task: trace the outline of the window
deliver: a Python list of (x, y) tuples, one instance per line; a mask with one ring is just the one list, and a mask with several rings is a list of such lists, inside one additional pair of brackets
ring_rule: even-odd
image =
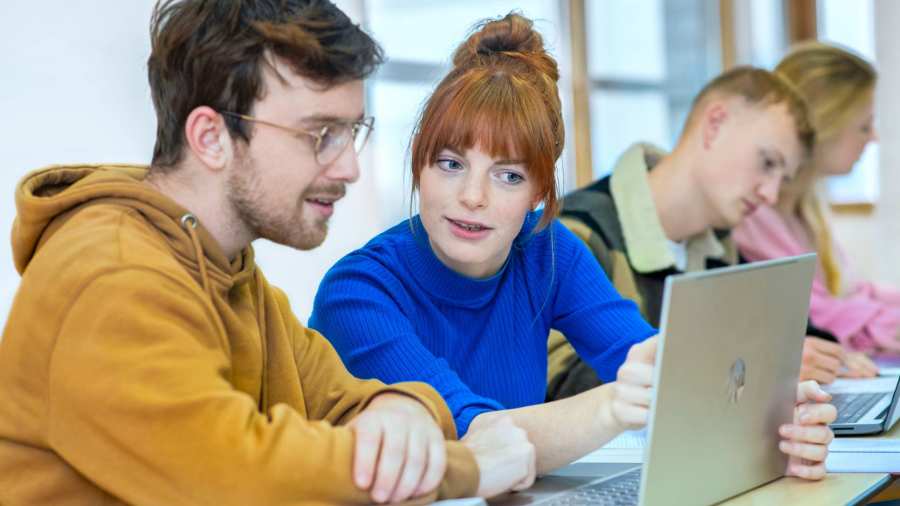
[[(873, 0), (858, 0), (851, 2), (840, 0), (818, 0), (818, 28), (820, 40), (837, 43), (856, 51), (871, 62), (875, 63), (875, 52)], [(876, 143), (870, 143), (852, 172), (846, 175), (829, 177), (828, 186), (829, 201), (834, 204), (873, 204), (877, 200), (879, 192), (879, 149)]]
[(716, 2), (701, 0), (606, 0), (586, 2), (587, 54), (591, 94), (590, 101), (593, 174), (596, 179), (608, 174), (621, 153), (636, 141), (648, 141), (667, 149), (672, 148), (696, 94), (708, 80), (720, 72), (719, 14)]

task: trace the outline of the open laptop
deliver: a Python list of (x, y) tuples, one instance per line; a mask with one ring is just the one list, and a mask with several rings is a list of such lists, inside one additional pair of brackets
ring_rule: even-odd
[(896, 376), (882, 376), (877, 378), (863, 379), (838, 379), (832, 385), (823, 386), (825, 390), (832, 394), (832, 402), (838, 410), (838, 416), (831, 427), (836, 436), (864, 435), (881, 433), (892, 428), (900, 416), (897, 407), (900, 390), (900, 379)]
[[(654, 392), (643, 465), (588, 482), (552, 475), (547, 490), (540, 479), (532, 489), (507, 497), (504, 504), (621, 504), (633, 505), (710, 504), (719, 502), (783, 476), (788, 458), (778, 450), (778, 427), (792, 420), (816, 256), (807, 255), (669, 277), (666, 282), (654, 382)], [(569, 481), (570, 487), (560, 491), (560, 484)]]

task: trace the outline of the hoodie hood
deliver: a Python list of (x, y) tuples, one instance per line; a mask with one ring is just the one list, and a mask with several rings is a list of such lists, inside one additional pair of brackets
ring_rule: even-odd
[(64, 224), (74, 211), (85, 206), (103, 203), (129, 207), (141, 214), (165, 239), (179, 261), (202, 286), (226, 290), (249, 279), (255, 267), (252, 248), (248, 247), (232, 262), (227, 259), (217, 242), (205, 228), (194, 219), (195, 227), (192, 234), (189, 216), (193, 216), (188, 210), (143, 182), (148, 167), (133, 165), (75, 165), (71, 166), (52, 166), (35, 171), (25, 176), (16, 187), (15, 201), (17, 212), (12, 231), (12, 245), (15, 267), (21, 275), (41, 246)]

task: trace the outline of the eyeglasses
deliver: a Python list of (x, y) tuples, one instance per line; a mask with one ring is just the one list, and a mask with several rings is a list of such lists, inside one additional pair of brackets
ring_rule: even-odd
[(349, 144), (353, 144), (354, 153), (359, 154), (364, 147), (371, 133), (374, 123), (374, 117), (368, 117), (355, 121), (336, 121), (328, 123), (317, 130), (307, 130), (295, 129), (245, 115), (231, 112), (224, 111), (220, 114), (277, 128), (293, 134), (298, 137), (305, 136), (314, 139), (314, 151), (317, 163), (323, 166), (329, 165), (339, 158)]

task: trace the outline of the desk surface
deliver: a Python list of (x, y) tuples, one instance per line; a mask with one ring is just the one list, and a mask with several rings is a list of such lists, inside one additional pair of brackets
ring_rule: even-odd
[(887, 474), (841, 473), (843, 474), (829, 474), (823, 481), (811, 482), (793, 478), (782, 478), (723, 503), (732, 506), (786, 504), (795, 505), (849, 504), (864, 503), (892, 482), (891, 475)]

